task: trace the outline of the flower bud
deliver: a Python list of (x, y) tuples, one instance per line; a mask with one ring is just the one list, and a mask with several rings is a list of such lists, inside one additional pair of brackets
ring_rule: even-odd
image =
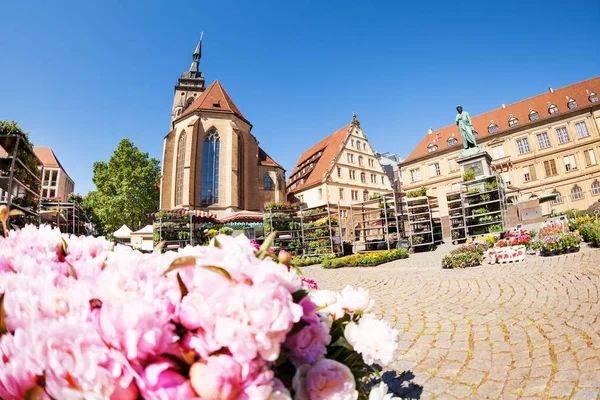
[(291, 264), (292, 258), (291, 254), (284, 250), (281, 250), (279, 253), (278, 257), (279, 263), (287, 265)]

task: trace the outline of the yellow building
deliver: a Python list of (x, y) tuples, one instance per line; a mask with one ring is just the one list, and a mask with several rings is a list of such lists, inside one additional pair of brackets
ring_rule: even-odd
[[(477, 133), (477, 144), (492, 156), (492, 169), (502, 177), (508, 187), (507, 194), (509, 201), (515, 204), (537, 199), (543, 215), (574, 209), (585, 209), (600, 199), (600, 103), (597, 95), (600, 91), (600, 76), (555, 90), (550, 88), (548, 92), (513, 104), (505, 105), (497, 109), (472, 118), (474, 128)], [(438, 196), (445, 237), (449, 236), (448, 215), (446, 199), (446, 193), (457, 190), (462, 179), (457, 159), (463, 149), (461, 137), (456, 124), (429, 132), (401, 165), (404, 191), (424, 186), (430, 189), (428, 194)], [(520, 214), (523, 223), (527, 211)]]
[(213, 82), (208, 88), (204, 89), (204, 76), (198, 69), (201, 45), (200, 41), (194, 53), (190, 70), (183, 73), (176, 86), (171, 119), (171, 129), (164, 140), (162, 167), (160, 204), (161, 211), (180, 208), (209, 211), (219, 216), (232, 212), (243, 210), (262, 211), (265, 202), (285, 201), (285, 170), (261, 149), (257, 138), (251, 133), (252, 125), (244, 116), (218, 81)]

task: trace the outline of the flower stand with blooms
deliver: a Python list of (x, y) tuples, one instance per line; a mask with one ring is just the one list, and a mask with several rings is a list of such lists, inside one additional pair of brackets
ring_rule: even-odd
[[(0, 239), (0, 398), (5, 399), (216, 399), (344, 399), (391, 398), (384, 384), (369, 389), (367, 382), (381, 374), (374, 364), (383, 366), (395, 360), (399, 334), (390, 324), (369, 311), (374, 303), (366, 289), (348, 287), (339, 293), (316, 289), (316, 283), (302, 278), (295, 268), (288, 266), (292, 257), (285, 253), (274, 255), (268, 251), (274, 239), (272, 234), (258, 250), (245, 236), (214, 235), (208, 246), (188, 247), (174, 251), (145, 254), (100, 238), (63, 235), (56, 229), (29, 225)], [(0, 217), (5, 224), (9, 209), (0, 208)]]

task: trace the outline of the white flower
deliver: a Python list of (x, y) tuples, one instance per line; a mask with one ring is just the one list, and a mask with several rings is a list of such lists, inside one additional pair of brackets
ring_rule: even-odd
[(399, 332), (391, 328), (390, 324), (385, 321), (377, 319), (374, 315), (368, 314), (362, 317), (358, 324), (354, 322), (349, 323), (345, 330), (344, 335), (349, 344), (354, 348), (354, 350), (361, 354), (366, 364), (371, 365), (376, 362), (380, 363), (383, 367), (393, 361), (395, 352), (398, 346), (398, 340)]
[(382, 381), (379, 385), (372, 387), (371, 391), (370, 392), (368, 400), (390, 400), (399, 399), (399, 397), (395, 397), (392, 393), (388, 393), (388, 386)]
[(343, 318), (346, 313), (345, 311), (339, 304), (335, 303), (321, 310), (322, 313), (326, 313), (330, 315), (333, 319), (333, 320), (337, 320), (341, 318)]
[(310, 299), (316, 304), (319, 309), (321, 309), (336, 303), (337, 301), (337, 297), (335, 292), (327, 290), (318, 290), (310, 293), (309, 294)]
[(268, 400), (292, 400), (292, 398), (289, 392), (282, 382), (278, 379), (276, 377), (273, 381), (273, 386), (272, 391), (269, 397), (268, 396)]
[(374, 302), (372, 299), (370, 299), (368, 290), (361, 288), (355, 289), (348, 284), (338, 296), (338, 302), (341, 307), (350, 313), (355, 313), (366, 312), (373, 306)]

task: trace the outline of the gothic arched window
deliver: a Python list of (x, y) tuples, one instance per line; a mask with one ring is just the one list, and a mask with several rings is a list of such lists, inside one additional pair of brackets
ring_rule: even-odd
[(271, 178), (269, 174), (268, 173), (264, 175), (264, 190), (273, 190), (274, 187), (272, 178)]
[(183, 201), (184, 162), (185, 155), (186, 135), (185, 131), (183, 131), (180, 136), (178, 143), (177, 153), (176, 168), (176, 192), (175, 205), (182, 205)]
[(580, 187), (576, 185), (571, 190), (571, 194), (572, 200), (579, 200), (584, 198), (584, 193), (581, 187)]
[(220, 139), (218, 133), (215, 128), (210, 128), (204, 141), (202, 168), (202, 206), (207, 206), (218, 203), (219, 168)]

